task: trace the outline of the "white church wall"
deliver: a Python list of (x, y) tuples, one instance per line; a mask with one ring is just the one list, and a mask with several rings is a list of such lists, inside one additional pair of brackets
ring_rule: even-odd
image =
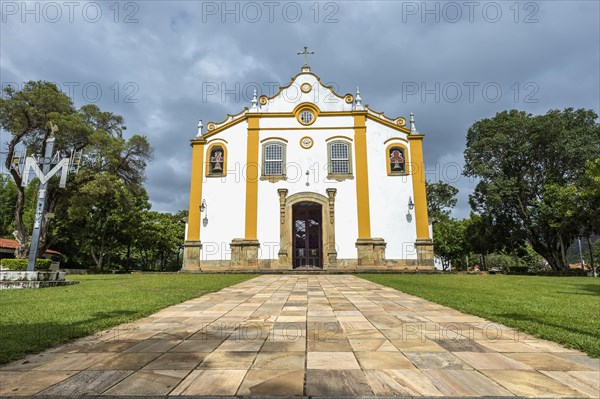
[[(327, 196), (326, 188), (336, 188), (335, 211), (336, 239), (338, 258), (356, 258), (356, 251), (355, 244), (358, 234), (357, 228), (355, 180), (331, 181), (327, 179), (327, 138), (335, 136), (346, 136), (352, 138), (354, 134), (353, 128), (349, 127), (345, 129), (326, 130), (312, 129), (284, 130), (279, 131), (275, 130), (260, 131), (260, 141), (270, 137), (281, 137), (286, 139), (287, 180), (273, 183), (266, 181), (259, 181), (258, 239), (261, 243), (261, 259), (276, 259), (279, 250), (280, 230), (278, 188), (288, 189), (288, 196), (301, 192), (312, 192)], [(264, 118), (272, 120), (276, 119), (279, 127), (298, 127), (298, 122), (293, 118)], [(313, 138), (314, 144), (310, 149), (303, 149), (300, 145), (300, 139), (305, 136)], [(340, 117), (338, 126), (344, 126), (349, 122), (346, 117)], [(315, 126), (322, 119), (337, 119), (333, 117), (318, 117)], [(305, 174), (309, 170), (309, 186), (306, 186), (307, 178)], [(262, 161), (262, 142), (259, 153)], [(354, 159), (354, 151), (353, 146), (351, 152)], [(264, 248), (262, 243), (269, 243)]]
[[(383, 144), (388, 139), (394, 137), (406, 137), (406, 134), (390, 128), (370, 119), (366, 119), (369, 177), (371, 228), (371, 237), (379, 237), (384, 239), (387, 243), (385, 255), (387, 259), (416, 259), (416, 252), (414, 246), (416, 238), (416, 224), (414, 210), (409, 213), (408, 205), (409, 199), (413, 194), (412, 176), (387, 176), (387, 159), (386, 148), (393, 141)], [(403, 144), (409, 149), (408, 142), (396, 140), (394, 142)], [(410, 149), (408, 158), (410, 161)]]
[[(245, 194), (246, 190), (245, 175), (247, 128), (247, 122), (242, 122), (223, 131), (208, 140), (205, 151), (209, 149), (213, 139), (224, 139), (228, 143), (223, 143), (227, 149), (227, 173), (225, 177), (207, 177), (203, 174), (203, 185), (202, 196), (207, 204), (207, 214), (209, 222), (207, 226), (201, 226), (201, 238), (203, 245), (200, 259), (207, 260), (227, 260), (232, 258), (229, 246), (233, 238), (243, 238), (245, 233)], [(205, 152), (205, 162), (208, 161), (209, 154)], [(205, 212), (200, 216), (204, 218)]]
[[(317, 78), (312, 74), (300, 74), (289, 88), (283, 89), (280, 95), (271, 100), (265, 105), (261, 107), (261, 112), (290, 112), (300, 103), (308, 102), (316, 104), (321, 111), (341, 111), (339, 110), (350, 111), (353, 105), (345, 102), (343, 98), (338, 97), (329, 89), (319, 84)], [(307, 93), (302, 92), (301, 87), (305, 83), (312, 85), (312, 90)]]

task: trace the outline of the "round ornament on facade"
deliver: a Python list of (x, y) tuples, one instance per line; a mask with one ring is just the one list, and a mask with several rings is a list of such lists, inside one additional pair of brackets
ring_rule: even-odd
[(406, 124), (406, 119), (402, 117), (400, 117), (395, 120), (395, 122), (396, 124), (402, 127), (404, 127)]
[(215, 123), (211, 122), (210, 121), (207, 125), (207, 130), (210, 131), (214, 130), (216, 127)]
[(303, 93), (308, 93), (312, 90), (312, 86), (308, 83), (303, 83), (300, 88)]
[(305, 136), (300, 139), (300, 144), (303, 149), (308, 149), (312, 147), (314, 143), (313, 139), (311, 137)]
[(346, 94), (344, 98), (345, 102), (348, 104), (350, 104), (354, 102), (354, 96), (350, 94)]
[(266, 105), (268, 101), (268, 97), (264, 95), (263, 95), (259, 97), (259, 103), (262, 105)]

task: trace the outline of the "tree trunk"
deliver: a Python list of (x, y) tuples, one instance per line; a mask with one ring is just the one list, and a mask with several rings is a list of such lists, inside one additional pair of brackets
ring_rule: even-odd
[(593, 273), (593, 276), (596, 277), (597, 275), (595, 265), (593, 250), (591, 239), (589, 234), (587, 237), (587, 239), (588, 247), (590, 255), (590, 266)]

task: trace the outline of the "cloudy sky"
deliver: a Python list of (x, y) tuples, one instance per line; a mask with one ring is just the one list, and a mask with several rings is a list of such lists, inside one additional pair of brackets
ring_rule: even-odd
[[(304, 61), (296, 53), (308, 45), (316, 54), (309, 59), (312, 70), (341, 93), (353, 92), (358, 84), (364, 103), (391, 116), (415, 114), (418, 128), (426, 135), (424, 147), (429, 180), (444, 180), (460, 188), (460, 201), (453, 215), (460, 217), (469, 215), (467, 199), (475, 184), (460, 175), (467, 128), (475, 121), (514, 108), (541, 114), (552, 108), (579, 107), (600, 111), (600, 2), (594, 1), (403, 2), (399, 1), (286, 2), (274, 1), (242, 2), (161, 1), (118, 1), (26, 2), (0, 1), (0, 81), (3, 85), (41, 79), (57, 83), (80, 106), (88, 102), (125, 117), (129, 132), (146, 135), (154, 148), (154, 158), (147, 170), (147, 187), (155, 210), (174, 211), (187, 208), (191, 151), (187, 141), (195, 135), (197, 120), (218, 121), (248, 105), (253, 88), (271, 96), (279, 85), (287, 85)], [(1, 132), (2, 152), (8, 136)]]

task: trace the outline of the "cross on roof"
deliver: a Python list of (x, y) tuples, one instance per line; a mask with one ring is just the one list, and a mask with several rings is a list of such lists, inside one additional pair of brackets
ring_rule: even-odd
[(305, 46), (303, 52), (298, 52), (297, 55), (304, 55), (304, 66), (307, 66), (307, 55), (313, 55), (315, 54), (314, 51), (310, 51), (309, 53), (307, 46)]

